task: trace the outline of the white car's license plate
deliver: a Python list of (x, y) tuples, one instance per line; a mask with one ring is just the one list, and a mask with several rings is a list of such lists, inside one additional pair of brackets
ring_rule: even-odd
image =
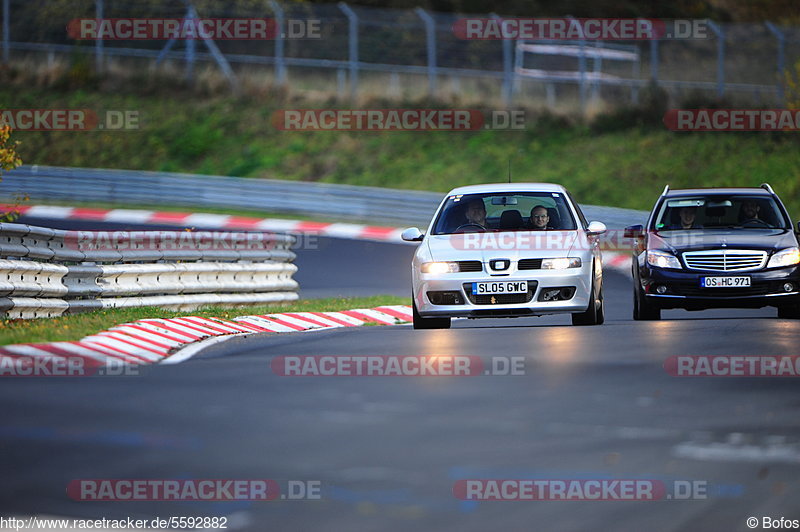
[(472, 293), (476, 295), (489, 294), (495, 295), (498, 294), (523, 294), (528, 292), (528, 286), (527, 281), (499, 281), (495, 282), (476, 282), (472, 283)]
[(724, 288), (747, 287), (751, 287), (751, 278), (746, 276), (717, 276), (713, 277), (701, 277), (700, 282), (701, 287), (710, 288)]

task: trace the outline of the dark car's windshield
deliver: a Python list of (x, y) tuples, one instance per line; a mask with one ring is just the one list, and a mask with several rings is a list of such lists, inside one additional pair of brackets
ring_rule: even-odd
[(715, 228), (731, 228), (756, 229), (787, 228), (789, 224), (777, 203), (771, 196), (759, 195), (730, 194), (724, 195), (710, 194), (667, 199), (662, 203), (655, 219), (654, 229), (658, 231), (689, 230)]
[(452, 195), (448, 197), (434, 225), (432, 234), (439, 235), (468, 232), (501, 231), (564, 230), (575, 230), (577, 225), (563, 193), (556, 192), (513, 192), (460, 195)]

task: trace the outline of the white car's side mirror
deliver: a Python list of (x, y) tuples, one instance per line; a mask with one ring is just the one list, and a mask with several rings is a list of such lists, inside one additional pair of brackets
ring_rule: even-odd
[(401, 234), (402, 240), (411, 242), (416, 241), (420, 241), (424, 239), (424, 235), (419, 229), (415, 227), (411, 227), (404, 230)]
[(593, 221), (588, 224), (587, 233), (593, 236), (603, 234), (607, 231), (607, 227), (604, 223), (597, 221)]

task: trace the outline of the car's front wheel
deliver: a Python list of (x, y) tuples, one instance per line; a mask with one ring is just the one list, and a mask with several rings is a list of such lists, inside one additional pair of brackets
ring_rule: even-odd
[(634, 278), (633, 297), (633, 320), (661, 320), (661, 309), (648, 302), (642, 290), (639, 285), (638, 281)]
[(593, 278), (592, 287), (592, 298), (589, 306), (585, 312), (572, 314), (572, 324), (577, 326), (592, 325), (600, 325), (604, 323), (604, 306), (602, 284), (599, 287)]
[(791, 305), (789, 306), (782, 306), (778, 307), (778, 318), (785, 319), (800, 319), (800, 305)]
[(451, 325), (451, 317), (442, 317), (424, 318), (419, 314), (415, 303), (412, 298), (412, 301), (413, 329), (449, 329)]

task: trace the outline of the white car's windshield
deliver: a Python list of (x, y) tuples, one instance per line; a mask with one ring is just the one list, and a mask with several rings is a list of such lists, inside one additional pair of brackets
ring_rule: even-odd
[(571, 230), (576, 230), (576, 223), (564, 195), (558, 192), (514, 192), (512, 193), (492, 193), (461, 195), (452, 195), (448, 197), (434, 225), (432, 234), (437, 235), (471, 232), (500, 231)]

